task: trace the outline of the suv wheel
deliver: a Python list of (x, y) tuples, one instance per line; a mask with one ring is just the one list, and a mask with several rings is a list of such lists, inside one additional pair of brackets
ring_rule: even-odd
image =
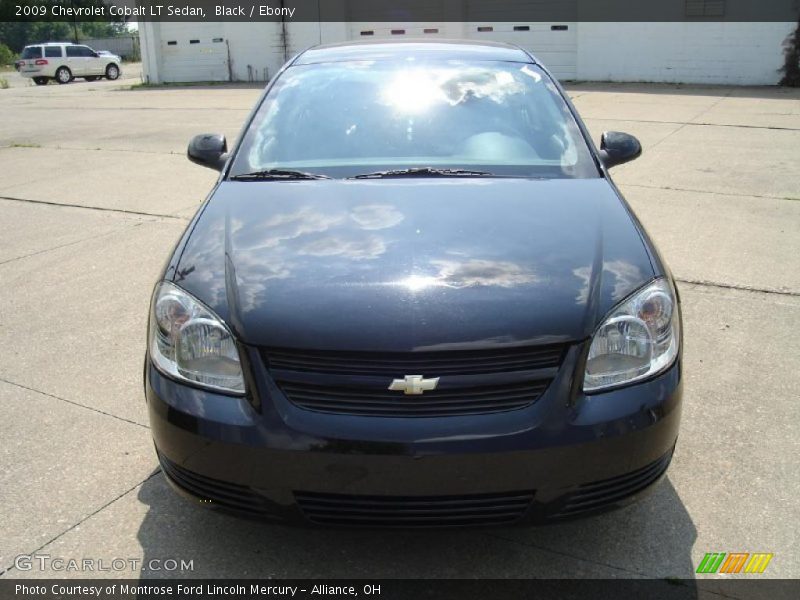
[(120, 73), (118, 66), (114, 64), (109, 64), (106, 69), (106, 75), (107, 79), (111, 80), (115, 80), (119, 77)]
[(45, 85), (48, 83), (49, 79), (46, 77), (34, 77), (33, 80), (35, 84), (41, 86), (41, 85)]
[(72, 79), (72, 75), (70, 70), (66, 67), (60, 67), (55, 74), (56, 79), (59, 84), (65, 84), (69, 83)]

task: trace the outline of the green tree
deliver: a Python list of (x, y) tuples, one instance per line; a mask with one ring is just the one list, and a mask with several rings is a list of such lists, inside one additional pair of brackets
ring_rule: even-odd
[(56, 41), (77, 41), (92, 37), (113, 37), (127, 33), (127, 23), (121, 18), (113, 19), (107, 16), (82, 22), (64, 21), (47, 21), (40, 17), (31, 17), (27, 21), (15, 16), (14, 9), (15, 4), (43, 6), (68, 5), (73, 8), (83, 8), (104, 5), (103, 0), (14, 0), (0, 0), (0, 42), (10, 47), (13, 51), (18, 52), (26, 45), (39, 42)]
[(68, 22), (0, 22), (0, 42), (6, 45), (15, 52), (20, 52), (24, 46), (35, 43), (54, 41), (75, 41), (75, 30), (78, 34), (78, 41), (89, 38), (115, 37), (129, 33), (125, 22), (80, 22), (75, 24)]
[(16, 58), (16, 54), (9, 48), (4, 44), (0, 43), (0, 67), (4, 67), (10, 65), (14, 62)]
[(79, 39), (91, 38), (116, 37), (127, 33), (127, 23), (123, 22), (87, 22), (85, 23), (78, 23)]
[(20, 52), (24, 46), (31, 43), (51, 41), (69, 41), (72, 37), (71, 28), (68, 23), (58, 22), (0, 22), (0, 42), (5, 44), (16, 52)]
[(784, 65), (781, 69), (784, 75), (780, 82), (780, 85), (792, 87), (800, 87), (800, 18), (797, 27), (792, 35), (790, 35), (784, 43)]

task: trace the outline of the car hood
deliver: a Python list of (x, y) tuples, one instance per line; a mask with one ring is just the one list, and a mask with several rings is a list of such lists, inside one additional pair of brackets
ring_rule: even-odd
[(239, 339), (253, 345), (321, 349), (398, 351), (478, 348), (487, 346), (556, 343), (587, 338), (603, 315), (623, 298), (655, 276), (640, 229), (607, 180), (445, 179), (411, 179), (242, 182), (222, 181), (196, 221), (175, 267), (167, 275), (210, 307), (229, 324)]

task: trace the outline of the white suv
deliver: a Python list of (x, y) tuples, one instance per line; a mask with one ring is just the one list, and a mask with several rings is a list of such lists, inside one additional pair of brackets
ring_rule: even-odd
[(120, 57), (115, 55), (101, 54), (86, 46), (69, 43), (48, 43), (25, 46), (21, 55), (19, 72), (22, 76), (32, 78), (37, 85), (46, 85), (50, 79), (54, 79), (61, 84), (65, 84), (78, 77), (91, 81), (104, 77), (115, 81), (120, 75)]

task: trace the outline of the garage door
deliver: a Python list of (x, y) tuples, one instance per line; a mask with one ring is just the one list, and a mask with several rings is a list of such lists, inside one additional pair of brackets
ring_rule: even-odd
[[(515, 44), (532, 52), (560, 80), (576, 79), (577, 47), (577, 25), (575, 20), (552, 22), (531, 21), (532, 15), (552, 10), (553, 0), (508, 0), (502, 3), (485, 0), (463, 0), (461, 9), (464, 16), (463, 35), (469, 39), (498, 41)], [(392, 38), (413, 37), (431, 38), (446, 37), (445, 0), (407, 0), (397, 3), (394, 12), (399, 18), (393, 22), (380, 22), (380, 18), (385, 15), (385, 5), (369, 0), (348, 0), (346, 4), (346, 15), (348, 22), (348, 39)], [(577, 0), (563, 0), (559, 7), (559, 12), (577, 19)], [(413, 13), (415, 21), (402, 21), (403, 17)]]
[[(394, 37), (444, 37), (444, 0), (408, 0), (397, 4), (397, 8), (392, 12), (398, 19), (392, 22), (382, 22), (377, 20), (385, 14), (385, 4), (382, 8), (380, 3), (376, 3), (372, 0), (348, 0), (346, 7), (346, 12), (348, 23), (348, 39), (353, 40), (362, 39)], [(407, 18), (413, 13), (415, 21), (402, 19)]]
[[(466, 25), (467, 37), (471, 39), (500, 41), (515, 44), (531, 52), (560, 80), (576, 79), (577, 45), (577, 25), (575, 21), (557, 22), (536, 22), (520, 20), (536, 15), (537, 8), (545, 7), (551, 0), (517, 0), (500, 3), (494, 3), (483, 0), (466, 0)], [(577, 0), (564, 0), (570, 2), (571, 6), (562, 7), (565, 13), (577, 16)]]
[(225, 81), (229, 80), (228, 55), (227, 44), (222, 32), (222, 24), (214, 23), (184, 23), (162, 22), (160, 28), (162, 72), (164, 82)]

